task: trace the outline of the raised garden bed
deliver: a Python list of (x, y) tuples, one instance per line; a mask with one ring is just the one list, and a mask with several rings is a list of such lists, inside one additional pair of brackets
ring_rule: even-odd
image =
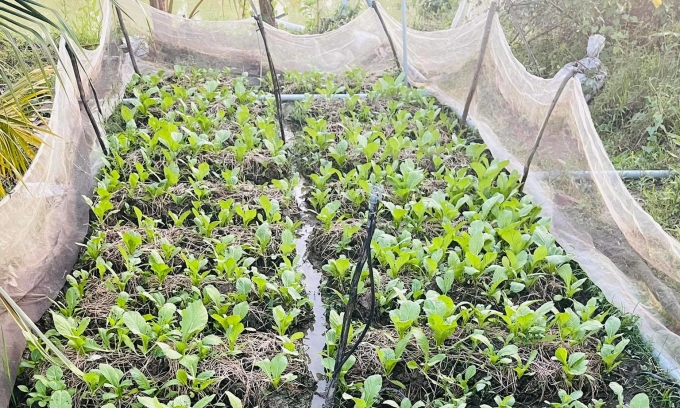
[[(650, 388), (638, 371), (659, 371), (641, 343), (633, 318), (618, 314), (589, 283), (549, 232), (549, 223), (529, 198), (518, 195), (518, 174), (504, 171), (505, 163), (491, 159), (483, 145), (465, 142), (469, 131), (459, 127), (453, 115), (422, 91), (405, 87), (400, 79), (388, 75), (371, 81), (357, 71), (341, 77), (286, 73), (283, 86), (289, 92), (369, 92), (367, 99), (354, 95), (342, 100), (312, 99), (287, 105), (288, 144), (279, 139), (272, 96), (250, 86), (245, 76), (179, 67), (173, 73), (145, 76), (129, 86), (135, 105), (122, 108), (109, 124), (111, 149), (108, 165), (100, 174), (92, 206), (92, 229), (78, 265), (54, 308), (40, 323), (85, 376), (55, 366), (32, 346), (26, 354), (15, 397), (16, 406), (55, 404), (67, 399), (74, 407), (218, 407), (308, 407), (316, 399), (318, 362), (331, 370), (356, 251), (365, 238), (364, 227), (371, 185), (382, 185), (384, 193), (372, 246), (377, 305), (373, 327), (343, 370), (336, 407), (427, 406), (437, 407), (490, 406), (581, 406), (612, 406)], [(369, 310), (368, 271), (365, 267), (353, 334), (358, 334)], [(325, 344), (308, 340), (326, 325)], [(321, 273), (321, 297), (309, 296)]]

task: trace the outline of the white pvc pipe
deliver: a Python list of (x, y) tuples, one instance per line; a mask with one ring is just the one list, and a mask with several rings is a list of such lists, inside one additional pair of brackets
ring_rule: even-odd
[(302, 32), (305, 30), (305, 26), (297, 24), (292, 23), (287, 21), (277, 19), (276, 21), (278, 25), (279, 25), (288, 30), (295, 32)]
[[(662, 179), (671, 177), (677, 173), (672, 170), (619, 170), (612, 172), (602, 172), (609, 176), (617, 175), (624, 180), (632, 180), (644, 178)], [(591, 171), (571, 171), (567, 172), (553, 171), (548, 172), (534, 172), (539, 177), (557, 177), (565, 173), (574, 178), (591, 178)]]
[[(284, 102), (301, 101), (310, 96), (314, 98), (346, 99), (350, 98), (350, 97), (354, 95), (344, 94), (334, 94), (329, 97), (325, 95), (319, 94), (282, 94), (280, 99)], [(124, 98), (122, 101), (123, 104), (132, 105), (138, 99), (134, 98)], [(264, 100), (268, 98), (273, 97), (273, 94), (266, 95), (262, 95), (258, 96), (258, 100)], [(368, 96), (368, 94), (364, 93), (353, 94), (357, 96), (361, 99), (366, 99)], [(152, 98), (159, 101), (161, 100), (158, 98)]]
[[(329, 98), (325, 95), (317, 94), (281, 94), (281, 100), (285, 102), (296, 101), (300, 101), (310, 96), (314, 98)], [(354, 95), (344, 94), (334, 94), (330, 96), (330, 99), (347, 99)], [(362, 99), (368, 98), (368, 94), (362, 93), (364, 94), (353, 94)], [(263, 100), (270, 96), (262, 95), (258, 97), (259, 100)]]
[(409, 84), (408, 79), (409, 72), (408, 53), (408, 44), (407, 21), (407, 4), (406, 0), (401, 0), (402, 16), (402, 35), (403, 57), (402, 66), (405, 73), (405, 77), (404, 80), (407, 86)]

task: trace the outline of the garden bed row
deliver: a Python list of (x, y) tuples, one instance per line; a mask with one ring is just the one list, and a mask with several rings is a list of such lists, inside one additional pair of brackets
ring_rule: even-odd
[[(179, 67), (174, 72), (140, 77), (129, 88), (135, 103), (108, 121), (111, 153), (92, 200), (92, 226), (80, 260), (56, 304), (40, 323), (84, 375), (61, 369), (32, 346), (26, 354), (15, 396), (16, 406), (44, 406), (62, 398), (77, 407), (310, 406), (316, 386), (303, 341), (307, 329), (320, 327), (302, 270), (301, 226), (310, 234), (305, 244), (312, 267), (323, 274), (322, 292), (327, 311), (323, 364), (330, 373), (357, 250), (365, 237), (365, 218), (372, 185), (385, 189), (372, 246), (377, 303), (372, 329), (342, 370), (337, 406), (366, 407), (381, 405), (449, 407), (478, 406), (574, 406), (615, 406), (621, 397), (627, 401), (646, 384), (630, 375), (640, 371), (658, 371), (648, 352), (641, 352), (634, 318), (619, 315), (589, 283), (549, 232), (549, 220), (540, 216), (540, 209), (518, 193), (519, 174), (504, 171), (506, 163), (492, 159), (483, 145), (465, 142), (469, 131), (459, 127), (454, 115), (420, 90), (404, 87), (402, 79), (387, 75), (370, 80), (358, 70), (343, 76), (286, 73), (283, 87), (290, 92), (351, 93), (344, 100), (310, 99), (286, 106), (290, 140), (284, 144), (277, 131), (274, 99), (239, 75)], [(363, 269), (353, 334), (359, 333), (369, 312), (368, 268)], [(296, 202), (296, 190), (305, 192), (303, 206)]]

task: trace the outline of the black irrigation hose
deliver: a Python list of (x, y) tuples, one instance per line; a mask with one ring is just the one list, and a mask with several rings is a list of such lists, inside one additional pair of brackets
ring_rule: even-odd
[[(372, 323), (375, 310), (375, 305), (376, 301), (375, 296), (375, 285), (370, 248), (370, 239), (369, 242), (368, 249), (366, 253), (369, 272), (369, 281), (371, 297), (371, 301), (368, 315), (363, 329), (356, 341), (354, 345), (349, 351), (345, 352), (341, 362), (337, 363), (337, 361), (335, 370), (339, 374), (342, 368), (349, 358), (355, 352), (369, 330)], [(369, 235), (372, 238), (375, 228), (375, 223)], [(368, 235), (366, 239), (369, 239)]]
[(272, 84), (275, 98), (277, 113), (277, 117), (280, 129), (280, 134), (282, 140), (285, 144), (286, 140), (283, 122), (283, 110), (281, 96), (281, 90), (272, 56), (268, 44), (264, 24), (261, 17), (257, 12), (253, 0), (251, 0), (251, 4), (253, 15), (261, 35), (265, 49), (265, 51), (268, 61), (269, 68), (272, 79)]
[[(342, 368), (351, 355), (355, 352), (363, 340), (373, 322), (373, 316), (375, 312), (376, 301), (375, 296), (375, 282), (373, 274), (373, 269), (371, 257), (371, 243), (376, 227), (377, 210), (381, 195), (381, 189), (377, 188), (372, 191), (369, 201), (369, 210), (366, 237), (363, 244), (350, 286), (349, 298), (344, 315), (341, 335), (336, 356), (335, 367), (327, 388), (326, 393), (324, 407), (328, 408), (332, 407), (337, 385)], [(371, 298), (369, 313), (362, 331), (358, 337), (354, 345), (346, 352), (350, 328), (352, 323), (351, 318), (357, 303), (358, 293), (358, 287), (363, 267), (366, 262), (368, 264), (369, 274), (369, 282)]]
[(670, 386), (680, 389), (680, 383), (669, 380), (659, 376), (659, 375), (649, 372), (640, 372), (635, 375), (639, 376), (644, 375), (654, 379), (663, 383)]

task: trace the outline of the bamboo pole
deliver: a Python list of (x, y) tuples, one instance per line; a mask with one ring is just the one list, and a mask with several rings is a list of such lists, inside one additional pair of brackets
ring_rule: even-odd
[(479, 78), (483, 64), (484, 56), (485, 56), (493, 21), (497, 8), (497, 0), (493, 0), (491, 4), (488, 13), (480, 51), (475, 72), (469, 93), (468, 94), (462, 116), (462, 121), (465, 122), (469, 113), (469, 109), (477, 87)]

